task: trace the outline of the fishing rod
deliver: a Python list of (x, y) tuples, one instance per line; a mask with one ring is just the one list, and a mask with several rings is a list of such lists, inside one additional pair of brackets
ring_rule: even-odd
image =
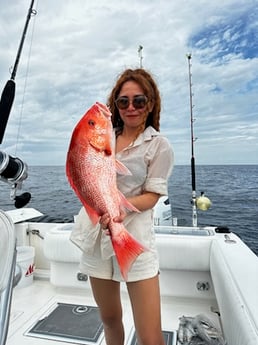
[(193, 104), (192, 100), (193, 96), (192, 89), (192, 83), (191, 62), (191, 54), (187, 54), (188, 64), (189, 85), (190, 101), (190, 118), (191, 138), (191, 174), (192, 194), (192, 201), (191, 199), (192, 207), (192, 224), (193, 226), (197, 226), (197, 218), (196, 197), (196, 185), (195, 166), (194, 145), (194, 143), (196, 139), (194, 136), (193, 124), (194, 120), (193, 115)]
[(197, 208), (204, 211), (208, 210), (211, 205), (211, 201), (204, 195), (204, 192), (201, 192), (201, 196), (197, 197), (196, 196), (196, 181), (195, 166), (194, 143), (197, 139), (194, 135), (194, 122), (195, 120), (193, 116), (193, 107), (194, 107), (193, 103), (192, 82), (191, 63), (191, 59), (192, 57), (190, 53), (186, 55), (188, 60), (188, 67), (189, 83), (190, 105), (190, 117), (191, 139), (191, 173), (192, 195), (192, 201), (191, 199), (192, 207), (192, 225), (197, 228)]
[[(21, 189), (22, 184), (24, 180), (28, 177), (27, 168), (27, 164), (17, 157), (13, 157), (6, 153), (0, 150), (0, 180), (11, 185), (10, 199), (15, 201), (15, 208), (22, 208), (30, 201), (31, 197), (30, 193), (24, 193), (20, 195), (16, 195), (17, 189)], [(32, 15), (36, 15), (37, 11), (33, 9), (34, 0), (32, 0), (29, 8), (26, 20), (21, 39), (16, 57), (14, 66), (11, 74), (11, 78), (7, 82), (3, 90), (0, 101), (0, 145), (3, 139), (8, 120), (11, 110), (15, 95), (15, 78), (24, 42), (30, 19)]]
[(7, 82), (3, 90), (0, 101), (0, 144), (2, 143), (9, 116), (11, 111), (12, 106), (15, 96), (15, 79), (20, 58), (25, 38), (29, 22), (32, 15), (36, 15), (37, 11), (33, 9), (34, 0), (32, 0), (28, 12), (24, 28), (21, 39), (16, 57), (14, 66), (11, 74), (11, 78)]

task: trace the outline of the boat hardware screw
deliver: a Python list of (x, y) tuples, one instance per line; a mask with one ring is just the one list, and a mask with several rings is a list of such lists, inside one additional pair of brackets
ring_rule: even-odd
[(85, 283), (88, 279), (88, 278), (87, 274), (86, 274), (79, 272), (77, 274), (77, 280), (80, 281), (85, 281)]
[(210, 285), (209, 282), (203, 282), (199, 281), (201, 282), (197, 282), (196, 286), (198, 291), (208, 291), (210, 289)]

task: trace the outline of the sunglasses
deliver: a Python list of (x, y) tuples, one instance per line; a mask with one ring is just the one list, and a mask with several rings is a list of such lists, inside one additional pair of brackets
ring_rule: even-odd
[[(144, 95), (137, 95), (133, 97), (132, 104), (135, 109), (142, 109), (146, 106), (148, 102), (148, 98)], [(117, 107), (117, 108), (123, 110), (128, 108), (130, 104), (130, 101), (128, 97), (126, 96), (122, 96), (115, 100), (115, 103)]]

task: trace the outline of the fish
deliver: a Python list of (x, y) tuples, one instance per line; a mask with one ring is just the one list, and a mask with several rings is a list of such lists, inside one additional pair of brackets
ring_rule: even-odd
[(223, 338), (221, 333), (215, 326), (208, 317), (203, 314), (199, 314), (194, 317), (187, 317), (183, 316), (179, 318), (180, 322), (177, 334), (179, 344), (186, 345), (227, 345)]
[(84, 207), (93, 225), (98, 223), (102, 215), (108, 213), (110, 217), (110, 221), (108, 225), (108, 230), (121, 273), (126, 282), (128, 273), (137, 257), (148, 249), (138, 241), (128, 232), (123, 223), (119, 222), (114, 222), (113, 218), (120, 215), (121, 209), (125, 209), (136, 212), (141, 212), (132, 205), (118, 189), (117, 186), (116, 174), (132, 175), (129, 169), (115, 158), (115, 154), (112, 145), (112, 132), (113, 128), (111, 120), (112, 115), (107, 106), (99, 102), (95, 102), (86, 112), (76, 125), (72, 133), (66, 159), (66, 174), (69, 182), (72, 188)]

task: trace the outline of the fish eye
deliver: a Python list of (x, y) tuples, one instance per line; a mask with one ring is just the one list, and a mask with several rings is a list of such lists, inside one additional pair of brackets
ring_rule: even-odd
[(89, 126), (94, 127), (95, 125), (95, 121), (91, 119), (88, 121)]

